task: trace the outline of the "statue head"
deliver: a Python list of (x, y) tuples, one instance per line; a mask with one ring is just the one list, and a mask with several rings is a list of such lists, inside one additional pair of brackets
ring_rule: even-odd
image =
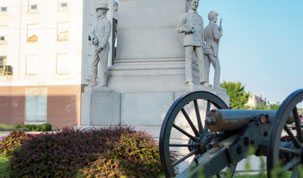
[(198, 9), (199, 1), (200, 0), (186, 0), (189, 2), (191, 9), (196, 10)]
[(209, 21), (213, 21), (215, 24), (217, 22), (217, 18), (219, 14), (215, 11), (213, 11), (213, 10), (209, 12), (208, 17)]
[(97, 17), (99, 17), (106, 14), (109, 9), (106, 4), (101, 4), (96, 7), (96, 11)]

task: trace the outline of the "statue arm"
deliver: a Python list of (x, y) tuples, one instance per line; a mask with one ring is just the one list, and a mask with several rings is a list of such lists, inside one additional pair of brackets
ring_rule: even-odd
[(178, 23), (177, 31), (180, 33), (185, 33), (187, 31), (185, 27), (186, 21), (186, 15), (185, 13), (182, 17), (182, 18), (179, 24)]
[(214, 24), (213, 27), (213, 31), (214, 37), (217, 41), (218, 40), (222, 37), (223, 34), (221, 29), (219, 32), (219, 28), (217, 24)]
[(110, 21), (107, 21), (105, 27), (105, 34), (104, 34), (102, 39), (100, 39), (99, 46), (99, 48), (104, 48), (105, 46), (108, 42), (110, 35), (111, 29), (111, 25)]
[(90, 39), (92, 44), (95, 46), (99, 45), (98, 44), (98, 39), (96, 38), (95, 31), (95, 26), (89, 36), (89, 40)]

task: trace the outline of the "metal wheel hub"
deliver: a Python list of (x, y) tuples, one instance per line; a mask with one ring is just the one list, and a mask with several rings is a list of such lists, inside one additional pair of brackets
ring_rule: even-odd
[(199, 153), (202, 154), (206, 152), (206, 146), (208, 143), (208, 141), (207, 134), (204, 134), (200, 137), (199, 142)]
[[(195, 148), (196, 150), (199, 149), (198, 146), (189, 146), (188, 149), (190, 152), (194, 150)], [(196, 142), (191, 139), (189, 139), (188, 144), (191, 145), (195, 145), (198, 143)]]
[(199, 137), (201, 138), (195, 137), (198, 138), (199, 141), (198, 142), (194, 141), (191, 138), (188, 142), (189, 145), (195, 145), (197, 146), (192, 146), (188, 147), (188, 149), (190, 152), (194, 150), (194, 149), (199, 151), (198, 152), (197, 154), (202, 154), (206, 152), (206, 146), (209, 142), (207, 136), (207, 134), (203, 134)]

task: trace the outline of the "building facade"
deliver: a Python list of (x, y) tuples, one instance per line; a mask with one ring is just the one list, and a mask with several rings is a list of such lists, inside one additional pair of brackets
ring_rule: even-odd
[(253, 94), (255, 95), (250, 95), (248, 99), (248, 103), (247, 101), (246, 106), (254, 108), (258, 105), (266, 105), (267, 103), (265, 98), (264, 100), (261, 96), (257, 95)]
[(31, 124), (48, 123), (52, 124), (54, 129), (79, 125), (80, 119), (81, 72), (83, 12), (83, 0), (0, 0), (0, 123), (16, 125), (17, 124)]

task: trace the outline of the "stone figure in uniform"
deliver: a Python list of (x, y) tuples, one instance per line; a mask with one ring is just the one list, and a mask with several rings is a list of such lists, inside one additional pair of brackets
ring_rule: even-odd
[(207, 71), (203, 53), (204, 41), (204, 35), (203, 28), (204, 30), (203, 20), (201, 16), (197, 13), (197, 9), (199, 4), (199, 0), (186, 0), (189, 2), (190, 8), (187, 13), (184, 14), (180, 23), (177, 28), (177, 32), (184, 34), (183, 45), (185, 49), (185, 78), (186, 82), (190, 85), (193, 85), (193, 76), (192, 61), (195, 56), (198, 61), (199, 70), (200, 78), (200, 83), (205, 86), (209, 86), (209, 84), (207, 80), (206, 79), (206, 71)]
[(109, 39), (111, 31), (111, 22), (106, 18), (106, 14), (109, 9), (108, 8), (106, 4), (100, 4), (100, 5), (96, 7), (97, 21), (94, 27), (92, 32), (89, 36), (89, 41), (95, 46), (95, 50), (92, 63), (91, 64), (91, 74), (90, 79), (89, 86), (93, 87), (97, 85), (98, 64), (99, 64), (101, 69), (100, 68), (99, 74), (100, 78), (100, 82), (99, 86), (103, 87), (107, 85), (108, 71), (108, 55), (110, 50)]
[(223, 34), (222, 23), (222, 19), (219, 26), (216, 24), (218, 15), (218, 13), (214, 11), (210, 11), (208, 15), (209, 22), (208, 26), (204, 29), (205, 40), (206, 42), (206, 46), (204, 50), (204, 57), (206, 61), (207, 71), (207, 77), (206, 81), (209, 81), (209, 76), (210, 64), (212, 64), (214, 68), (215, 73), (214, 74), (214, 80), (213, 87), (216, 89), (221, 89), (220, 86), (220, 70), (221, 72), (220, 64), (218, 56), (219, 44), (220, 38), (221, 38)]

